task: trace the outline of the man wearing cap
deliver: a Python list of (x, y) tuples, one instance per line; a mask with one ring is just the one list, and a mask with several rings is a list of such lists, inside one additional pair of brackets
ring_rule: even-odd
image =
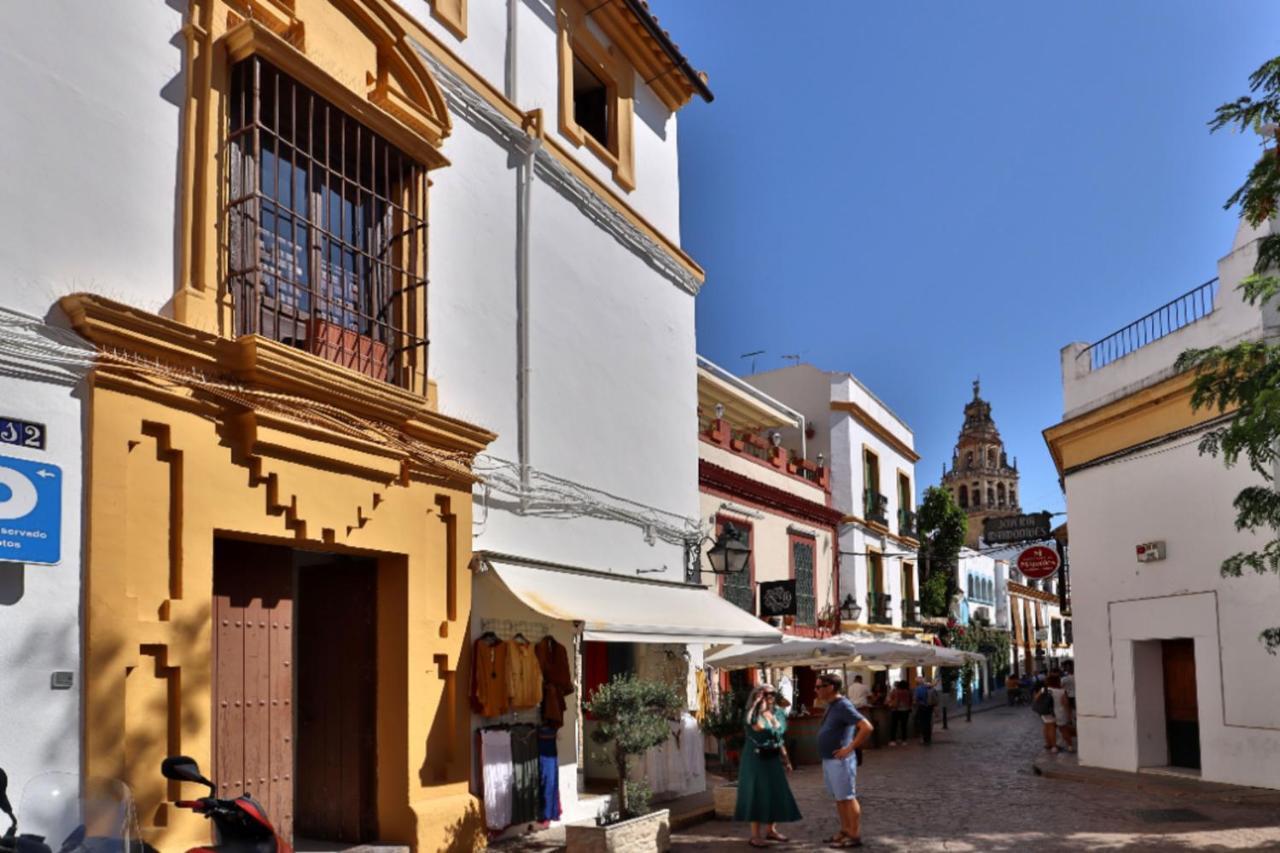
[(816, 691), (818, 700), (826, 704), (826, 709), (818, 734), (818, 750), (821, 757), (825, 784), (836, 804), (842, 830), (826, 842), (838, 847), (861, 847), (860, 826), (861, 811), (856, 792), (857, 763), (854, 752), (866, 743), (874, 727), (843, 694), (844, 683), (839, 675), (824, 673), (817, 678)]

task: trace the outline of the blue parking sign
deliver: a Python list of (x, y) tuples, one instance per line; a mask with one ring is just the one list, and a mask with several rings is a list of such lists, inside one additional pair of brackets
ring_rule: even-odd
[(0, 455), (0, 561), (53, 565), (60, 561), (62, 471), (58, 466)]

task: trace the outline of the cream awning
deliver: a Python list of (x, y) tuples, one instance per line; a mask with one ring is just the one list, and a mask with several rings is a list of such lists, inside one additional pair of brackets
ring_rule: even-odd
[(503, 555), (478, 554), (482, 566), (492, 571), (515, 597), (534, 610), (552, 619), (583, 622), (584, 639), (617, 642), (724, 644), (773, 643), (781, 640), (781, 632), (701, 586), (654, 580), (567, 567)]

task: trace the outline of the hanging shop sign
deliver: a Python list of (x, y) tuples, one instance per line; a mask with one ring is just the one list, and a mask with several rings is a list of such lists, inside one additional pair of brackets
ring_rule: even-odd
[(32, 564), (57, 564), (60, 560), (62, 486), (62, 470), (57, 466), (0, 455), (0, 560)]
[(1048, 539), (1051, 535), (1051, 513), (1047, 512), (989, 518), (983, 521), (983, 540), (990, 545), (1012, 543)]
[(1058, 571), (1061, 565), (1061, 561), (1056, 548), (1043, 545), (1032, 545), (1020, 551), (1015, 561), (1016, 568), (1024, 577), (1034, 580), (1040, 580), (1050, 577)]
[(0, 443), (33, 449), (44, 450), (46, 446), (46, 428), (44, 424), (21, 420), (0, 415)]
[(791, 616), (797, 615), (796, 583), (794, 579), (777, 581), (764, 582), (760, 583), (760, 617)]

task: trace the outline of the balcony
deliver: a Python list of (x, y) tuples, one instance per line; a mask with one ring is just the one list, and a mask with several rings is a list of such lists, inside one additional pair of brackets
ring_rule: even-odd
[(902, 623), (904, 627), (921, 627), (922, 623), (918, 600), (904, 599), (902, 602)]
[(868, 594), (868, 613), (867, 622), (871, 624), (892, 625), (891, 596), (887, 594), (873, 592)]
[(888, 522), (888, 497), (878, 493), (873, 489), (869, 489), (864, 492), (864, 514), (867, 521), (878, 523), (887, 526)]
[(1097, 370), (1123, 357), (1207, 316), (1213, 312), (1219, 279), (1215, 278), (1178, 297), (1138, 320), (1094, 343), (1077, 355), (1077, 359), (1086, 358), (1088, 370)]
[(898, 513), (898, 532), (900, 536), (912, 538), (918, 538), (917, 527), (917, 514), (908, 510), (900, 509)]
[(709, 416), (699, 409), (698, 418), (699, 435), (701, 439), (737, 455), (751, 460), (825, 492), (830, 492), (830, 476), (828, 467), (803, 458), (792, 450), (782, 446), (777, 439), (766, 438), (756, 433), (734, 427), (726, 419)]

